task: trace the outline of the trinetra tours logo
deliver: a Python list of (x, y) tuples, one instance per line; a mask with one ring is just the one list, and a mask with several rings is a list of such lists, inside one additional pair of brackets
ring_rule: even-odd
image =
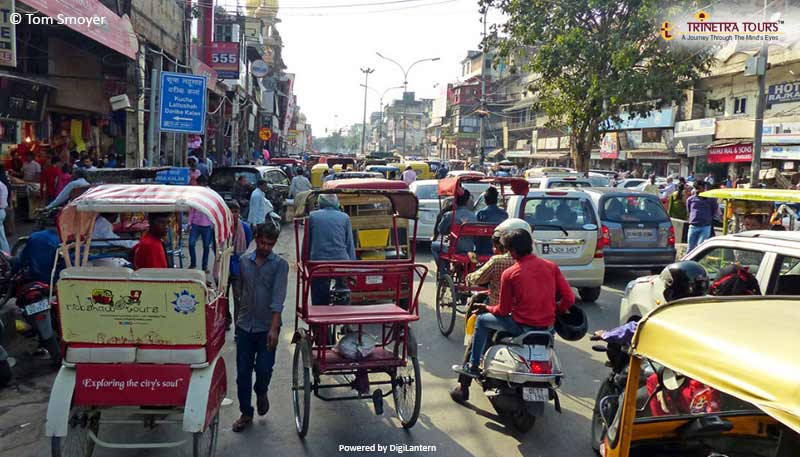
[(709, 12), (699, 10), (691, 17), (684, 20), (662, 21), (659, 30), (660, 37), (666, 41), (676, 40), (680, 42), (713, 42), (736, 41), (779, 41), (784, 33), (784, 21), (779, 19), (767, 21), (762, 21), (721, 16), (726, 20), (713, 20)]

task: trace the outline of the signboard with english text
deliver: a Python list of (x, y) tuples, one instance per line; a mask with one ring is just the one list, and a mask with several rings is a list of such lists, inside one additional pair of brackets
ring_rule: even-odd
[(15, 25), (11, 20), (11, 16), (15, 11), (15, 0), (0, 0), (0, 66), (16, 67), (16, 36)]

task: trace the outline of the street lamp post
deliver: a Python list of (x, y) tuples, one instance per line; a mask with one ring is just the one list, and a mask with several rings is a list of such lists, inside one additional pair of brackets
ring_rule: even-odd
[(379, 96), (379, 107), (380, 117), (378, 125), (378, 150), (381, 150), (382, 142), (382, 135), (383, 113), (383, 100), (386, 94), (391, 90), (402, 89), (404, 86), (396, 86), (385, 89), (382, 93), (375, 89), (364, 84), (361, 84), (360, 86), (373, 91)]
[(411, 69), (416, 65), (423, 62), (429, 61), (431, 62), (440, 60), (439, 57), (421, 59), (414, 62), (406, 68), (396, 61), (390, 58), (384, 56), (380, 53), (376, 52), (377, 56), (385, 60), (392, 62), (400, 68), (404, 75), (403, 86), (404, 91), (403, 98), (403, 149), (402, 153), (405, 155), (406, 144), (407, 122), (406, 116), (407, 112), (407, 107), (405, 101), (405, 93), (407, 92), (408, 76)]
[(361, 155), (364, 156), (365, 154), (366, 123), (367, 94), (368, 80), (368, 76), (376, 70), (368, 68), (362, 68), (361, 70), (365, 75), (365, 82), (363, 86), (365, 87), (364, 94), (364, 98), (363, 115), (362, 122)]

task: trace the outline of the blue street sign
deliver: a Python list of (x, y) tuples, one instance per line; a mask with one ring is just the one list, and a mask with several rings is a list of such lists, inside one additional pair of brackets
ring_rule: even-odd
[(161, 72), (160, 110), (160, 130), (173, 132), (203, 134), (207, 107), (207, 95), (206, 91), (207, 77), (169, 72)]
[(189, 185), (190, 180), (189, 168), (185, 167), (184, 168), (174, 167), (167, 170), (158, 171), (156, 175), (155, 181), (160, 184), (183, 185)]

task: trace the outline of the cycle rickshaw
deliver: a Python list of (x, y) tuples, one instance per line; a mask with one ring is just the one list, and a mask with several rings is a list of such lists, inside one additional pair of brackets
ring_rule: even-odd
[[(226, 366), (221, 351), (225, 341), (225, 317), (228, 300), (225, 295), (232, 236), (232, 219), (225, 202), (217, 193), (202, 187), (151, 185), (101, 185), (90, 189), (67, 205), (59, 216), (58, 227), (62, 242), (60, 252), (66, 265), (57, 282), (57, 299), (50, 299), (59, 310), (64, 358), (50, 395), (45, 430), (51, 440), (53, 456), (91, 456), (96, 446), (115, 449), (142, 449), (175, 448), (191, 442), (193, 456), (211, 457), (216, 451), (220, 405), (227, 392)], [(92, 266), (90, 252), (94, 248), (92, 235), (97, 215), (104, 213), (181, 213), (192, 209), (202, 212), (213, 222), (216, 241), (214, 279), (209, 281), (202, 270), (163, 268), (140, 268), (136, 270), (122, 266)], [(101, 425), (129, 426), (136, 424), (152, 429), (159, 425), (177, 425), (192, 435), (187, 439), (144, 443), (110, 442), (99, 437)]]
[[(296, 429), (302, 439), (309, 428), (311, 394), (323, 401), (372, 399), (376, 414), (383, 414), (383, 397), (392, 395), (397, 415), (404, 428), (411, 428), (419, 417), (422, 389), (416, 342), (409, 324), (419, 319), (419, 296), (427, 271), (425, 266), (414, 263), (416, 233), (408, 234), (408, 219), (417, 219), (417, 197), (405, 188), (399, 188), (400, 182), (381, 179), (353, 179), (326, 183), (326, 189), (301, 193), (296, 200), (295, 228), (297, 265), (297, 290), (292, 377), (292, 390)], [(319, 195), (334, 194), (350, 217), (353, 228), (357, 261), (310, 261), (309, 213), (317, 207)], [(308, 299), (315, 279), (344, 285), (330, 290), (330, 305), (316, 305)], [(344, 339), (369, 348), (355, 357), (347, 355), (340, 348)], [(327, 394), (338, 387), (356, 391), (349, 395)], [(372, 388), (381, 386), (389, 388), (387, 392)]]
[[(467, 310), (467, 300), (472, 292), (485, 292), (485, 287), (475, 287), (466, 285), (466, 276), (488, 260), (492, 255), (489, 241), (497, 224), (475, 222), (459, 224), (455, 221), (456, 197), (463, 194), (464, 184), (482, 184), (496, 187), (500, 195), (498, 203), (505, 207), (506, 199), (512, 195), (527, 195), (530, 185), (524, 178), (504, 177), (487, 177), (466, 174), (455, 177), (439, 180), (438, 191), (441, 208), (452, 206), (450, 215), (451, 219), (450, 233), (439, 235), (449, 240), (447, 246), (442, 249), (439, 262), (448, 264), (446, 270), (437, 272), (436, 311), (437, 324), (441, 333), (448, 337), (454, 328), (456, 314), (464, 315)], [(460, 254), (457, 249), (458, 242), (463, 236), (483, 241), (483, 249)], [(444, 204), (443, 197), (449, 198), (452, 202)]]

